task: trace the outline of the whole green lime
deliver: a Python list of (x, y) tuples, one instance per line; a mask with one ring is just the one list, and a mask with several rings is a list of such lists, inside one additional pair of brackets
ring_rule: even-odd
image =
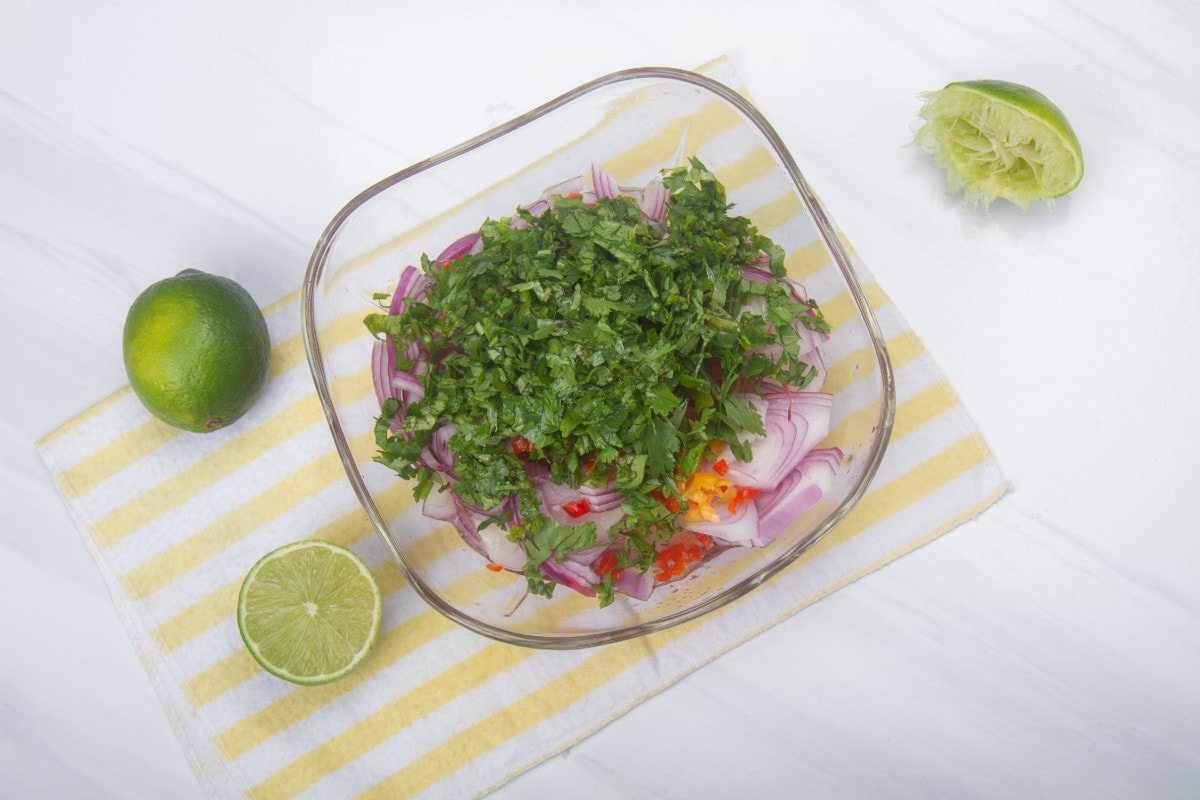
[(153, 415), (175, 427), (194, 432), (209, 432), (225, 427), (243, 416), (256, 402), (267, 379), (270, 357), (270, 340), (264, 317), (250, 294), (234, 280), (188, 268), (147, 288), (137, 297), (128, 312), (123, 333), (124, 366), (134, 392)]

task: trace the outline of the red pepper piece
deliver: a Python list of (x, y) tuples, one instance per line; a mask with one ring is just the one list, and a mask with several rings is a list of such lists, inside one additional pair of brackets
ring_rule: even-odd
[(737, 487), (734, 498), (730, 501), (729, 506), (730, 513), (735, 513), (739, 504), (745, 501), (758, 499), (760, 495), (760, 490), (756, 488), (746, 487)]
[(682, 576), (690, 566), (702, 560), (706, 552), (713, 547), (712, 537), (702, 533), (691, 531), (684, 531), (677, 540), (660, 551), (654, 564), (657, 568), (656, 579), (660, 582), (665, 582), (673, 578)]
[(659, 570), (655, 578), (660, 582), (664, 582), (673, 577), (680, 577), (686, 569), (688, 561), (682, 544), (673, 544), (662, 550), (658, 555), (655, 563)]
[(729, 466), (726, 460), (723, 458), (715, 462), (712, 466), (715, 473), (720, 476), (724, 477), (729, 470)]
[(511, 443), (511, 449), (515, 455), (520, 455), (532, 453), (535, 448), (532, 442), (522, 437), (515, 437)]
[(661, 503), (672, 513), (679, 513), (680, 509), (679, 499), (674, 495), (666, 495), (660, 490), (653, 490), (649, 494)]
[(591, 511), (590, 503), (585, 499), (578, 499), (567, 503), (562, 506), (563, 511), (572, 518), (579, 518)]
[(612, 572), (617, 565), (618, 559), (617, 554), (611, 550), (606, 550), (599, 558), (595, 565), (595, 569), (598, 574), (603, 577)]

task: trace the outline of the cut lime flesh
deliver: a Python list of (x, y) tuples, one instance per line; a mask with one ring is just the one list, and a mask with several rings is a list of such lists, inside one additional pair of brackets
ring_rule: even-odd
[(1004, 81), (982, 80), (952, 83), (941, 90), (924, 94), (921, 115), (927, 122), (916, 132), (915, 141), (934, 155), (936, 163), (945, 170), (947, 190), (951, 195), (963, 191), (967, 203), (987, 205), (996, 198), (1006, 199), (1025, 209), (1034, 201), (1049, 201), (1069, 192), (1081, 183), (1085, 165), (1077, 136), (1061, 110), (1042, 94), (1028, 87)]
[(238, 600), (238, 624), (244, 643), (255, 660), (271, 674), (297, 684), (312, 685), (327, 683), (348, 675), (367, 657), (377, 640), (382, 618), (382, 598), (377, 582), (367, 565), (352, 551), (329, 542), (306, 540), (281, 547), (263, 557), (246, 575)]

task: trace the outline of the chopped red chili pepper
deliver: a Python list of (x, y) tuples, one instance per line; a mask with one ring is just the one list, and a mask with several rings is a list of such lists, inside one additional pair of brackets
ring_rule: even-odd
[(531, 453), (535, 450), (533, 443), (522, 437), (515, 437), (511, 443), (511, 449), (515, 455), (521, 455)]
[(715, 473), (720, 476), (725, 476), (729, 470), (729, 466), (726, 460), (723, 458), (716, 461), (712, 466)]
[(739, 504), (745, 501), (758, 499), (760, 495), (760, 490), (756, 488), (746, 487), (737, 487), (734, 498), (730, 502), (728, 507), (731, 513), (735, 513)]
[(670, 513), (679, 513), (680, 509), (679, 499), (674, 495), (666, 495), (660, 490), (653, 490), (649, 494), (665, 506)]
[(492, 562), (486, 563), (486, 568), (494, 572), (501, 572), (503, 569), (502, 565)]
[(705, 551), (710, 550), (713, 545), (711, 537), (701, 533), (686, 530), (677, 540), (659, 552), (655, 562), (657, 569), (656, 578), (658, 582), (665, 582), (673, 578), (682, 576), (691, 565), (703, 559)]
[(445, 261), (442, 263), (442, 267), (447, 270), (451, 268), (452, 262), (453, 261)]
[(687, 561), (683, 546), (679, 543), (667, 547), (658, 554), (655, 563), (659, 570), (656, 577), (659, 582), (664, 582), (673, 577), (678, 577), (682, 575), (687, 565)]
[(579, 518), (591, 511), (591, 507), (589, 503), (586, 499), (578, 499), (567, 503), (562, 506), (564, 512), (573, 518)]
[(617, 565), (618, 559), (616, 552), (612, 550), (606, 550), (599, 558), (595, 566), (596, 572), (601, 576), (605, 576), (612, 572)]

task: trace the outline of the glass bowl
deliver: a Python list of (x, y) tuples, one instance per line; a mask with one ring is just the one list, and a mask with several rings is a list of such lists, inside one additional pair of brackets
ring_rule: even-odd
[[(311, 372), (348, 479), (374, 529), (416, 593), (437, 610), (474, 632), (516, 645), (554, 649), (589, 647), (642, 635), (696, 618), (738, 599), (780, 571), (833, 529), (862, 497), (881, 460), (890, 433), (894, 409), (894, 384), (885, 345), (860, 281), (832, 223), (771, 125), (738, 92), (700, 74), (668, 68), (641, 68), (612, 73), (585, 84), (509, 122), (387, 178), (362, 192), (338, 212), (319, 240), (306, 271), (302, 291), (303, 336)], [(372, 338), (362, 319), (379, 308), (373, 296), (392, 292), (402, 269), (427, 253), (432, 257), (487, 218), (501, 218), (538, 199), (544, 190), (600, 164), (623, 185), (642, 186), (664, 169), (682, 165), (695, 155), (724, 183), (736, 214), (746, 216), (787, 251), (787, 270), (819, 302), (834, 330), (821, 351), (829, 368), (824, 390), (834, 393), (834, 418), (824, 446), (838, 446), (845, 454), (844, 468), (825, 497), (765, 548), (731, 548), (681, 580), (659, 586), (645, 602), (619, 594), (609, 607), (561, 586), (551, 599), (526, 593), (523, 575), (490, 571), (451, 526), (423, 518), (407, 484), (377, 462), (373, 431), (379, 410), (371, 373)]]

